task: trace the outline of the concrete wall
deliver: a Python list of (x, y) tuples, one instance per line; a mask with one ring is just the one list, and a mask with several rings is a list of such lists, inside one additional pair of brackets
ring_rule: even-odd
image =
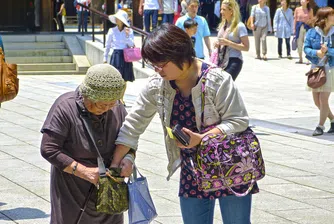
[[(103, 63), (103, 56), (104, 52), (103, 43), (100, 38), (96, 38), (95, 42), (92, 41), (92, 37), (90, 36), (85, 36), (77, 35), (77, 38), (82, 48), (86, 55), (88, 60), (91, 65), (102, 63)], [(134, 72), (135, 78), (146, 78), (151, 75), (155, 73), (153, 70), (148, 68), (142, 68), (142, 66), (140, 62), (134, 62), (133, 65)], [(108, 58), (108, 63), (110, 62), (110, 58), (112, 53), (112, 50), (110, 50)]]

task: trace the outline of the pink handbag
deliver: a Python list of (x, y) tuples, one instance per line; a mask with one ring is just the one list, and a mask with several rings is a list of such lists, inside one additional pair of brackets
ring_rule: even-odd
[(127, 48), (123, 49), (124, 58), (125, 62), (131, 62), (138, 61), (142, 58), (141, 53), (141, 49), (139, 48), (133, 47), (135, 48)]
[(212, 52), (210, 58), (210, 62), (214, 64), (214, 65), (218, 65), (218, 48), (215, 48)]

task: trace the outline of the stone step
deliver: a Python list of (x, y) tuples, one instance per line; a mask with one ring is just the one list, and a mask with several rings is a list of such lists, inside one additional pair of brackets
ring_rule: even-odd
[(73, 61), (73, 57), (71, 56), (46, 56), (44, 57), (6, 57), (6, 61), (9, 63), (22, 64), (31, 64), (48, 63), (72, 63)]
[(63, 40), (63, 36), (61, 35), (2, 35), (2, 38), (5, 45), (9, 43), (13, 43), (13, 42), (17, 43), (34, 42), (62, 42)]
[(65, 47), (65, 43), (63, 42), (32, 42), (16, 43), (10, 42), (8, 43), (4, 43), (5, 52), (5, 54), (7, 50), (21, 50), (38, 49), (64, 49)]
[(58, 71), (18, 71), (18, 75), (20, 76), (21, 75), (83, 75), (86, 73), (79, 72), (75, 70), (65, 71), (62, 70)]
[(27, 57), (34, 56), (69, 56), (69, 50), (67, 49), (41, 49), (23, 50), (7, 50), (6, 48), (6, 57), (18, 57), (29, 56)]
[(76, 64), (74, 63), (45, 63), (41, 64), (18, 64), (18, 71), (58, 71), (60, 70), (65, 71), (72, 70), (76, 71)]

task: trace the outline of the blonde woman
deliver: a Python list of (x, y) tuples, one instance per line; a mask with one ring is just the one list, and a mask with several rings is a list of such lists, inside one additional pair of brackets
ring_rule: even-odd
[(218, 39), (215, 43), (215, 48), (219, 48), (219, 58), (218, 65), (221, 67), (232, 76), (235, 81), (242, 68), (243, 60), (241, 51), (249, 51), (249, 42), (247, 30), (244, 24), (240, 20), (240, 14), (239, 7), (238, 3), (234, 0), (225, 0), (222, 2), (221, 9), (222, 21), (219, 26)]
[[(266, 0), (258, 0), (258, 4), (253, 6), (251, 12), (251, 26), (252, 28), (255, 41), (256, 53), (256, 59), (260, 59), (267, 60), (266, 53), (267, 55), (267, 45), (266, 40), (267, 34), (272, 32), (271, 20), (269, 7), (264, 4), (266, 4)], [(260, 41), (262, 44), (262, 51), (263, 57), (261, 58), (260, 45)]]

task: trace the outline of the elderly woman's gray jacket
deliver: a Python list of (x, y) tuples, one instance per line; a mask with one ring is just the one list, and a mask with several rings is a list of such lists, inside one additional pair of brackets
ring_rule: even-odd
[[(166, 180), (169, 180), (172, 175), (180, 165), (180, 150), (176, 145), (175, 140), (169, 138), (166, 130), (166, 126), (170, 126), (171, 113), (176, 92), (171, 86), (169, 81), (165, 81), (157, 74), (150, 78), (147, 84), (138, 97), (132, 111), (128, 114), (116, 140), (116, 144), (122, 144), (132, 148), (136, 149), (138, 145), (138, 140), (140, 136), (145, 130), (157, 111), (162, 123), (165, 139), (166, 150), (169, 162), (167, 167), (169, 174)], [(236, 86), (233, 81), (230, 75), (219, 68), (214, 68), (209, 70), (207, 77), (205, 91), (204, 122), (205, 127), (216, 124), (216, 127), (220, 129), (223, 133), (231, 133), (244, 131), (248, 126), (248, 115), (243, 101)], [(197, 130), (201, 130), (201, 79), (196, 86), (192, 90), (192, 100), (195, 109)]]

